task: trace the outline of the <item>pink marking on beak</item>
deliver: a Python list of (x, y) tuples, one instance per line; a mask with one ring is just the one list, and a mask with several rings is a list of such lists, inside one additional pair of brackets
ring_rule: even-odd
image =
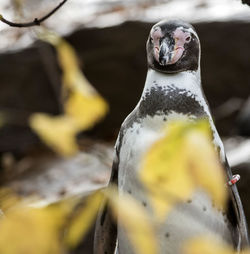
[(177, 62), (182, 56), (184, 51), (184, 45), (185, 43), (189, 43), (191, 39), (191, 34), (188, 32), (184, 32), (181, 28), (177, 28), (174, 32), (173, 36), (175, 40), (175, 47), (173, 52), (173, 56), (169, 64), (173, 64)]
[(157, 61), (159, 61), (159, 54), (160, 42), (159, 44), (160, 39), (163, 35), (160, 27), (154, 27), (156, 28), (152, 28), (154, 29), (152, 30), (150, 35), (153, 41), (154, 49), (154, 54)]
[(175, 48), (173, 52), (173, 56), (170, 62), (169, 63), (169, 64), (173, 64), (177, 62), (181, 57), (184, 51), (184, 48), (179, 46), (180, 47)]
[(191, 39), (191, 34), (188, 32), (183, 31), (181, 28), (177, 28), (174, 32), (173, 36), (175, 40), (175, 46), (178, 47), (184, 47), (185, 42), (186, 43), (189, 43)]
[(160, 47), (156, 46), (154, 48), (154, 54), (157, 61), (159, 62), (159, 48)]

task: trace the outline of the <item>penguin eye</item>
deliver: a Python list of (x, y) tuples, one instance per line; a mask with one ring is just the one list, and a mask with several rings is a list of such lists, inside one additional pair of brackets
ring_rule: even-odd
[(187, 43), (191, 41), (191, 36), (189, 36), (185, 39)]

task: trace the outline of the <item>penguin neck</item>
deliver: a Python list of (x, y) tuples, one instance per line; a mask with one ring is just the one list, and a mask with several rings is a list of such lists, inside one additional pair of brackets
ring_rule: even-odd
[(148, 92), (150, 90), (154, 87), (158, 87), (165, 88), (176, 86), (175, 87), (189, 91), (194, 94), (198, 92), (202, 91), (200, 73), (200, 68), (196, 71), (185, 71), (177, 73), (169, 74), (156, 71), (150, 68), (149, 67), (148, 71), (145, 84), (141, 98), (143, 98)]

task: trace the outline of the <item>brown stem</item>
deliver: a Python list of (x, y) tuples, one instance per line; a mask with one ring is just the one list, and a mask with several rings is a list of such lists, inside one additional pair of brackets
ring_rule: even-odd
[(22, 23), (15, 23), (5, 19), (1, 14), (0, 16), (0, 21), (1, 21), (6, 24), (12, 27), (18, 27), (20, 28), (25, 27), (38, 26), (47, 19), (51, 16), (60, 8), (67, 2), (67, 0), (63, 0), (63, 1), (59, 3), (56, 7), (47, 14), (44, 16), (38, 19), (39, 18), (35, 18), (32, 22)]

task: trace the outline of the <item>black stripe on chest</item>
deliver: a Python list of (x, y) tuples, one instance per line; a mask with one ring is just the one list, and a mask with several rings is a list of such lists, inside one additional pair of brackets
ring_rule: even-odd
[(184, 89), (179, 89), (173, 85), (170, 87), (164, 88), (156, 85), (156, 86), (147, 91), (141, 102), (139, 106), (139, 117), (144, 119), (147, 115), (152, 117), (156, 115), (167, 115), (174, 111), (174, 112), (183, 114), (188, 116), (193, 115), (199, 118), (207, 117), (207, 115), (202, 105), (198, 101), (197, 96), (191, 93)]

